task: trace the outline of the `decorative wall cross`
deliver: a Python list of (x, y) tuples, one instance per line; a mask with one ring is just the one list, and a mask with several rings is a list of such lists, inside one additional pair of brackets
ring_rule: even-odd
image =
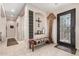
[(38, 22), (38, 27), (40, 27), (40, 23), (41, 21), (39, 17), (37, 18), (39, 19), (35, 21)]

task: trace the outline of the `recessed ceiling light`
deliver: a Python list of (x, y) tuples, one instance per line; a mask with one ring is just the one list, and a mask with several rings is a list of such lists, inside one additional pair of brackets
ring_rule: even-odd
[(58, 3), (54, 3), (54, 5), (58, 5)]
[(11, 9), (11, 12), (15, 12), (15, 10), (13, 9)]
[(11, 15), (12, 18), (14, 15)]

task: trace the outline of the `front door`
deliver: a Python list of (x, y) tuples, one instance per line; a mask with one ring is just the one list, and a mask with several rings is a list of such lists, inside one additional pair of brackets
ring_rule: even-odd
[(59, 13), (57, 16), (57, 42), (59, 45), (63, 45), (69, 47), (75, 48), (75, 19), (76, 21), (75, 16), (76, 14), (75, 13), (76, 9), (73, 9), (62, 13)]

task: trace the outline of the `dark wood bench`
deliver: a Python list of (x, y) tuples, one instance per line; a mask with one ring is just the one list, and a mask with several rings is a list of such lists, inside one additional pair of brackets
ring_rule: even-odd
[(49, 41), (48, 37), (43, 37), (45, 38), (33, 39), (29, 39), (29, 48), (32, 49), (33, 52), (36, 45), (37, 46), (44, 44), (49, 43)]

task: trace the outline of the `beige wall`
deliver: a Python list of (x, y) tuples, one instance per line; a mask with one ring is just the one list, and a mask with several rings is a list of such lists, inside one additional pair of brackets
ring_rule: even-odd
[(6, 19), (4, 18), (0, 18), (0, 32), (2, 32), (2, 40), (4, 41), (6, 38)]
[(2, 41), (5, 41), (6, 39), (6, 18), (5, 17), (1, 17), (1, 3), (0, 5), (0, 32), (2, 32)]
[[(79, 49), (79, 4), (72, 4), (68, 5), (62, 6), (53, 11), (56, 16), (57, 16), (58, 13), (64, 12), (71, 9), (76, 8), (76, 32), (75, 30), (76, 34), (76, 48)], [(56, 27), (57, 23), (57, 20), (58, 19), (54, 20), (54, 24), (53, 27), (54, 25), (53, 30), (53, 37), (56, 44), (57, 38), (57, 34), (56, 36), (57, 32), (57, 25)]]
[(39, 35), (35, 35), (35, 30), (34, 33), (34, 38), (37, 39), (35, 38), (47, 37), (48, 36), (47, 32), (48, 34), (47, 30), (48, 32), (47, 25), (47, 14), (43, 11), (33, 6), (28, 6), (28, 10), (32, 10), (34, 13), (34, 31), (35, 29), (35, 24), (36, 26), (35, 22), (36, 18), (35, 20), (35, 13), (39, 13), (43, 15), (41, 15), (42, 17), (41, 16), (42, 23), (41, 28), (43, 26), (45, 30), (45, 34)]
[(20, 16), (17, 18), (16, 25), (17, 23), (16, 27), (17, 25), (16, 32), (16, 37), (18, 41), (20, 41), (24, 40), (24, 17), (20, 17)]

